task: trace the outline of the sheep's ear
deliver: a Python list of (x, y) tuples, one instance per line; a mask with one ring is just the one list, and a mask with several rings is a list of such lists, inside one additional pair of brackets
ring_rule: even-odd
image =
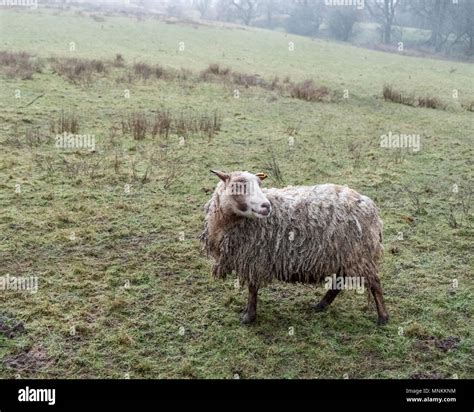
[(230, 176), (229, 174), (224, 172), (212, 170), (210, 170), (210, 172), (218, 176), (222, 181), (227, 182), (225, 181), (229, 180)]
[(260, 178), (261, 181), (262, 179), (262, 181), (268, 177), (267, 174), (263, 173), (256, 173), (256, 176)]

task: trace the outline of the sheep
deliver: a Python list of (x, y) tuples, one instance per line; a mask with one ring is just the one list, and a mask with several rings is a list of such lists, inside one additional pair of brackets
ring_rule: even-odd
[[(261, 185), (266, 176), (262, 173), (254, 174), (242, 171), (228, 173), (211, 170), (220, 180), (211, 198), (204, 207), (205, 215), (204, 230), (200, 237), (205, 252), (214, 259), (212, 273), (215, 278), (224, 278), (235, 271), (241, 285), (248, 285), (248, 302), (241, 318), (241, 324), (248, 324), (256, 319), (258, 290), (275, 279), (281, 281), (320, 284), (333, 275), (338, 279), (361, 277), (373, 297), (377, 308), (379, 326), (386, 324), (389, 316), (385, 306), (379, 275), (379, 262), (383, 253), (382, 236), (382, 222), (379, 217), (377, 207), (371, 199), (347, 187), (331, 184), (262, 189)], [(316, 312), (325, 311), (342, 289), (332, 285), (319, 303), (313, 305)]]

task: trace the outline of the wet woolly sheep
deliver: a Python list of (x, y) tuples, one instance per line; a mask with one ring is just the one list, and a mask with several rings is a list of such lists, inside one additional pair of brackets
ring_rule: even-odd
[[(378, 313), (378, 324), (383, 326), (388, 320), (388, 315), (384, 302), (379, 276), (379, 263), (383, 252), (382, 239), (382, 222), (379, 217), (377, 208), (371, 199), (347, 187), (331, 184), (263, 189), (261, 185), (266, 175), (239, 171), (229, 173), (212, 171), (220, 180), (210, 200), (205, 207), (205, 225), (201, 238), (205, 251), (214, 261), (212, 272), (215, 277), (222, 278), (235, 271), (242, 285), (248, 285), (248, 302), (241, 319), (241, 323), (251, 323), (256, 319), (258, 290), (273, 280), (319, 284), (335, 274), (338, 278), (361, 277), (368, 291), (373, 295)], [(316, 311), (324, 311), (340, 292), (340, 288), (330, 288), (320, 302), (314, 305)]]

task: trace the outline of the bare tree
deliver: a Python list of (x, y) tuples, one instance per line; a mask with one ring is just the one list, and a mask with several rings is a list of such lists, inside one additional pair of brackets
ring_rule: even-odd
[(343, 7), (345, 8), (338, 8), (330, 12), (328, 20), (328, 24), (329, 30), (332, 36), (337, 39), (344, 41), (348, 41), (352, 35), (353, 26), (356, 22), (358, 18), (357, 12), (355, 8)]
[(215, 5), (216, 19), (220, 21), (230, 21), (234, 20), (235, 16), (235, 11), (232, 2), (234, 1), (230, 0), (218, 0)]
[(454, 41), (452, 42), (451, 47), (459, 43), (463, 43), (466, 44), (466, 53), (470, 55), (474, 55), (474, 4), (469, 0), (461, 0), (457, 3), (452, 5), (452, 11), (451, 15), (452, 23), (452, 30), (456, 37)]
[(431, 31), (431, 35), (427, 42), (428, 45), (434, 47), (435, 51), (440, 51), (442, 47), (446, 42), (451, 34), (447, 27), (449, 20), (449, 7), (453, 4), (452, 0), (412, 0), (409, 4), (410, 9), (417, 15), (421, 17), (425, 21), (426, 21)]
[(381, 24), (382, 28), (382, 39), (383, 43), (387, 44), (391, 43), (391, 33), (395, 18), (395, 14), (397, 7), (401, 2), (401, 0), (371, 0), (366, 2), (366, 6), (373, 18)]
[(247, 26), (249, 26), (252, 20), (257, 16), (258, 6), (258, 0), (232, 0), (232, 4), (235, 8), (239, 17), (244, 23)]
[(323, 20), (324, 12), (324, 2), (321, 0), (294, 0), (293, 4), (287, 24), (287, 30), (292, 33), (307, 36), (314, 36), (318, 34)]
[(197, 10), (198, 10), (200, 14), (200, 18), (202, 19), (206, 17), (212, 5), (212, 0), (194, 0), (193, 3), (193, 7)]
[(259, 8), (261, 12), (265, 17), (266, 21), (266, 27), (273, 28), (274, 26), (274, 15), (281, 13), (284, 8), (283, 5), (284, 1), (280, 0), (260, 0), (259, 3)]

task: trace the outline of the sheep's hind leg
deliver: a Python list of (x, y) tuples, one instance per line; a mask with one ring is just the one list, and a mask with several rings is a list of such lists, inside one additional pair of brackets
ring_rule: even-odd
[(325, 310), (332, 302), (336, 297), (339, 294), (340, 290), (336, 289), (329, 289), (321, 300), (317, 304), (313, 305), (314, 310), (317, 312), (321, 312)]
[(389, 316), (387, 310), (385, 306), (382, 292), (382, 288), (380, 282), (377, 277), (371, 286), (371, 291), (375, 301), (378, 315), (378, 319), (377, 324), (380, 326), (384, 325), (388, 322)]
[(241, 318), (241, 323), (244, 324), (248, 324), (253, 322), (256, 318), (257, 301), (258, 287), (249, 285), (248, 290), (249, 288), (248, 302), (245, 310)]

